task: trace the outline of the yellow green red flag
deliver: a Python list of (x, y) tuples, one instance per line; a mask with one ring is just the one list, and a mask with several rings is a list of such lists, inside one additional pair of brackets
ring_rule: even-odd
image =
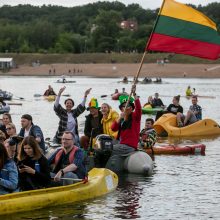
[(220, 54), (220, 37), (217, 31), (216, 24), (210, 19), (206, 16), (200, 12), (186, 5), (177, 2), (173, 0), (164, 0), (161, 8), (159, 12), (156, 24), (146, 47), (146, 51), (152, 51), (171, 52), (189, 55), (214, 60), (219, 58)]

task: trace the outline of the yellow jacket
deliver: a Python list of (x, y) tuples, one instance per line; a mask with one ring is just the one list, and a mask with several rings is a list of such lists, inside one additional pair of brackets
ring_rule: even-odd
[(116, 130), (116, 132), (111, 130), (112, 123), (118, 119), (119, 118), (119, 114), (114, 110), (110, 109), (110, 111), (107, 118), (102, 118), (101, 122), (103, 125), (103, 130), (104, 134), (106, 134), (110, 136), (115, 139), (117, 138), (117, 136), (118, 132)]

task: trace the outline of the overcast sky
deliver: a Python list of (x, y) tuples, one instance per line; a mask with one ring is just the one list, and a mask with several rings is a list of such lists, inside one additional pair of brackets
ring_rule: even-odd
[[(22, 4), (41, 5), (49, 5), (49, 4), (53, 5), (57, 5), (69, 7), (72, 7), (80, 5), (84, 5), (90, 3), (97, 2), (99, 1), (89, 0), (43, 0), (0, 0), (0, 6), (6, 5), (10, 5), (14, 6), (15, 5)], [(119, 0), (126, 5), (133, 3), (136, 3), (140, 5), (145, 9), (149, 8), (150, 9), (155, 9), (161, 6), (162, 0)], [(207, 3), (216, 2), (220, 2), (220, 0), (176, 0), (179, 2), (186, 3), (190, 3), (198, 6), (200, 4), (203, 6), (209, 4)], [(114, 2), (111, 0), (107, 0), (105, 1)]]

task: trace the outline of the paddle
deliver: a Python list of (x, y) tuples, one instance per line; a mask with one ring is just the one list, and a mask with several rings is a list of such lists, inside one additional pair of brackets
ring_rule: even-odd
[[(22, 97), (14, 96), (21, 100), (24, 100), (24, 98)], [(14, 99), (14, 98), (13, 97), (13, 99)]]
[[(45, 95), (38, 94), (34, 94), (34, 97), (40, 97)], [(70, 94), (63, 94), (62, 96), (66, 97), (70, 97)]]
[(7, 102), (8, 105), (22, 105), (22, 103), (11, 103), (13, 102), (9, 103)]

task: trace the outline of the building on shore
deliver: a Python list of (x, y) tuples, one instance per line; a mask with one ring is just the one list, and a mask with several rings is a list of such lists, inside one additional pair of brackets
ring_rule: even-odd
[(4, 70), (2, 71), (7, 70), (8, 70), (16, 66), (15, 65), (13, 58), (0, 58), (0, 70)]

